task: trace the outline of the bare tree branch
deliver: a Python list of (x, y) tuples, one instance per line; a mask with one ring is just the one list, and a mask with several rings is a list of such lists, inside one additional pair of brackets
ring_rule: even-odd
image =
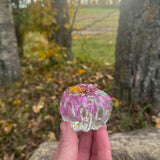
[(80, 1), (81, 0), (78, 0), (78, 4), (75, 10), (74, 14), (71, 25), (70, 32), (74, 31), (73, 30), (73, 28), (76, 18), (76, 16), (78, 12)]

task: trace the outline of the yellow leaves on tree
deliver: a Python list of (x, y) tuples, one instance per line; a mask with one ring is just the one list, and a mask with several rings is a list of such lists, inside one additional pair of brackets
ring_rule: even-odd
[(70, 25), (66, 23), (64, 26), (66, 29), (70, 29)]
[(41, 41), (43, 42), (40, 42), (35, 46), (31, 48), (31, 52), (38, 52), (39, 54), (40, 60), (42, 61), (47, 59), (51, 59), (49, 58), (53, 57), (58, 60), (59, 59), (63, 57), (61, 56), (65, 56), (65, 48), (60, 47), (60, 46), (53, 41), (51, 42), (47, 42)]
[(80, 7), (80, 5), (79, 0), (69, 0), (68, 4), (69, 12), (69, 16), (71, 20), (73, 18), (75, 13), (75, 9), (78, 7)]
[(48, 35), (49, 37), (48, 33), (52, 32), (52, 33), (58, 29), (56, 24), (57, 24), (55, 17), (57, 13), (57, 9), (53, 7), (50, 0), (47, 0), (43, 1), (37, 1), (36, 3), (32, 3), (28, 8), (29, 8), (29, 14), (30, 20), (31, 22), (29, 26), (30, 26), (29, 30), (39, 31), (40, 32), (45, 35), (47, 39), (49, 38)]

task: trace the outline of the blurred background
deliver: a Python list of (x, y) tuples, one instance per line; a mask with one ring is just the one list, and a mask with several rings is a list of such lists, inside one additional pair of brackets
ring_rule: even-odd
[[(124, 5), (127, 1), (123, 0), (121, 5), (120, 0), (10, 0), (0, 0), (0, 96), (0, 160), (19, 159), (17, 160), (28, 159), (34, 151), (42, 142), (59, 140), (60, 134), (59, 126), (61, 122), (60, 109), (60, 100), (63, 92), (67, 87), (75, 85), (79, 83), (91, 83), (109, 94), (112, 98), (114, 105), (111, 117), (108, 123), (108, 132), (111, 133), (128, 131), (151, 126), (156, 125), (157, 129), (160, 126), (152, 109), (154, 98), (144, 103), (134, 97), (135, 92), (132, 89), (135, 85), (127, 87), (120, 82), (124, 81), (127, 85), (126, 78), (130, 76), (123, 66), (131, 64), (131, 56), (128, 61), (124, 58), (134, 50), (126, 52), (122, 49), (133, 39), (129, 39), (130, 33), (134, 28), (135, 21), (130, 25), (132, 15), (136, 17), (136, 9), (134, 14), (130, 13), (131, 8)], [(154, 12), (157, 8), (152, 8), (152, 4), (148, 4), (144, 2), (142, 6), (145, 7), (147, 13), (151, 14), (151, 19), (155, 19)], [(126, 11), (120, 16), (119, 7), (128, 9), (128, 15)], [(144, 41), (142, 38), (137, 38), (136, 43), (140, 44)], [(157, 77), (155, 80), (159, 80), (159, 64), (158, 66)], [(120, 18), (121, 26), (119, 26), (119, 15)], [(136, 53), (142, 53), (139, 49)], [(136, 71), (135, 76), (140, 73)], [(145, 94), (149, 96), (150, 91)], [(151, 85), (149, 82), (147, 88)], [(152, 89), (152, 95), (155, 90)], [(130, 26), (134, 27), (129, 30)]]

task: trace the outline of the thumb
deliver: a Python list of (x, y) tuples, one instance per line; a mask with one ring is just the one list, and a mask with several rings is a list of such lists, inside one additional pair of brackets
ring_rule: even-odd
[(62, 137), (59, 144), (54, 157), (54, 160), (77, 160), (78, 152), (78, 137), (76, 132), (71, 128), (67, 122), (62, 122), (60, 126), (62, 134)]

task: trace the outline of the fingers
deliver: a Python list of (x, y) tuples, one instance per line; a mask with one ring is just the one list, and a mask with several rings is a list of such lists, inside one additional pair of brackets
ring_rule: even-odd
[(71, 128), (67, 122), (62, 122), (60, 126), (62, 134), (62, 137), (59, 144), (54, 157), (54, 160), (77, 160), (78, 150), (78, 137), (75, 131)]
[(79, 145), (78, 149), (79, 147), (78, 156), (78, 160), (89, 160), (90, 156), (91, 149), (92, 143), (92, 139), (93, 131), (88, 131), (90, 132), (82, 132), (80, 137), (79, 140)]
[(92, 151), (93, 153), (93, 158), (94, 156), (93, 160), (96, 156), (96, 160), (112, 160), (111, 151), (109, 139), (108, 134), (106, 129), (106, 125), (104, 126), (98, 130), (96, 131), (94, 131), (94, 142)]

